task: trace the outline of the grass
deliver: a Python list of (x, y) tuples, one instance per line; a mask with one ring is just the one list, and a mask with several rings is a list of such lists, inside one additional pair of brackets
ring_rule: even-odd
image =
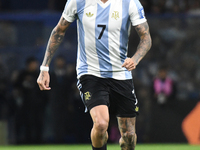
[[(27, 146), (29, 145), (17, 146), (0, 146), (0, 150), (91, 150), (91, 146), (89, 145), (84, 145), (78, 144), (76, 145), (33, 145)], [(138, 144), (135, 150), (200, 150), (200, 145), (196, 146), (194, 146), (186, 144)], [(114, 144), (109, 144), (108, 146), (108, 150), (121, 150), (119, 146), (120, 145)]]

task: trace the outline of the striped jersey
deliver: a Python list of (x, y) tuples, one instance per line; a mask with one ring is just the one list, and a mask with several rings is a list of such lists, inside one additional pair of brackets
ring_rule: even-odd
[(144, 10), (139, 0), (108, 0), (105, 4), (100, 0), (68, 0), (62, 15), (68, 22), (73, 22), (76, 18), (77, 20), (78, 46), (77, 59), (77, 64), (76, 68), (77, 72), (77, 77), (79, 78), (83, 75), (87, 74), (92, 75), (99, 77), (106, 78), (112, 78), (120, 80), (132, 79), (131, 71), (129, 71), (125, 68), (121, 67), (127, 57), (128, 43), (131, 25), (135, 26), (147, 21), (144, 14)]

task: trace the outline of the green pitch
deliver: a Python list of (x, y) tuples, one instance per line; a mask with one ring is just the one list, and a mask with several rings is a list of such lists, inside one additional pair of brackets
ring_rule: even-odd
[[(0, 146), (0, 150), (91, 150), (91, 149), (90, 145), (81, 145), (77, 144), (75, 145), (43, 145), (37, 146), (39, 145), (33, 146)], [(138, 144), (135, 150), (200, 150), (200, 145), (198, 146), (193, 146), (185, 144)], [(114, 144), (112, 145), (108, 145), (108, 150), (121, 150), (119, 146), (119, 145)]]

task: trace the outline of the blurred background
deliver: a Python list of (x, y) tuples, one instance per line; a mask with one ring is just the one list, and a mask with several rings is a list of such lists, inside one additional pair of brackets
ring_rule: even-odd
[[(72, 24), (66, 34), (65, 39), (52, 61), (50, 69), (52, 91), (41, 92), (38, 87), (36, 82), (39, 72), (39, 67), (42, 61), (48, 39), (53, 28), (57, 23), (65, 6), (66, 0), (0, 0), (0, 145), (15, 144), (37, 144), (90, 143), (90, 130), (92, 126), (92, 122), (89, 113), (85, 114), (83, 105), (76, 87), (76, 73), (75, 69), (77, 41), (76, 28), (76, 22)], [(137, 125), (138, 143), (181, 143), (200, 144), (200, 66), (200, 0), (140, 0), (145, 10), (148, 21), (153, 42), (153, 46), (149, 52), (133, 72), (133, 77), (135, 86), (135, 90), (140, 103), (140, 114), (137, 119)], [(117, 143), (120, 137), (115, 117), (111, 115), (110, 125), (108, 130), (110, 143)], [(133, 55), (140, 40), (133, 28), (130, 38), (129, 49), (129, 56)]]

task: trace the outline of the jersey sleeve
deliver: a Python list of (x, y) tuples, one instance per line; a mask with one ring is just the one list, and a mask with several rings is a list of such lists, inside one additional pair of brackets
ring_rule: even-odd
[(140, 24), (146, 22), (146, 18), (145, 16), (144, 9), (139, 0), (130, 0), (129, 11), (130, 19), (133, 27), (134, 26), (135, 26)]
[(76, 4), (76, 0), (68, 0), (66, 4), (63, 12), (62, 15), (68, 22), (73, 22), (76, 18), (77, 9)]

